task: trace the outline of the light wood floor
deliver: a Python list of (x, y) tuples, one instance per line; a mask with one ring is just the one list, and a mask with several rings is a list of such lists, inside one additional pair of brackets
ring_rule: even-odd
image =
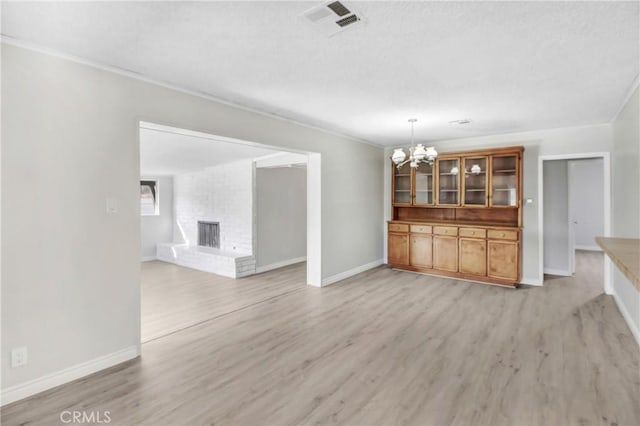
[(306, 282), (306, 264), (302, 263), (291, 267), (282, 269), (277, 273), (263, 274), (236, 280), (187, 268), (164, 262), (142, 262), (141, 279), (142, 303), (141, 333), (142, 341), (146, 342), (185, 328), (211, 319), (293, 291), (303, 289)]
[[(253, 425), (320, 424), (377, 425), (405, 424), (422, 425), (640, 425), (640, 351), (610, 296), (602, 295), (602, 254), (593, 253), (579, 254), (576, 278), (549, 277), (543, 288), (525, 287), (514, 290), (396, 271), (380, 267), (324, 289), (301, 287), (227, 313), (144, 344), (142, 358), (8, 406), (2, 410), (2, 425), (35, 424), (58, 424), (61, 410), (110, 410), (112, 424), (180, 425), (211, 424)], [(250, 278), (264, 281), (265, 288), (296, 276), (304, 283), (304, 264)], [(254, 281), (240, 280), (235, 285), (240, 286)]]

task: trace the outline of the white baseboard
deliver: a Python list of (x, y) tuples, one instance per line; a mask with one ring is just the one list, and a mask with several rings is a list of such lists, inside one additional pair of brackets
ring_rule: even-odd
[(520, 284), (530, 285), (535, 286), (543, 286), (543, 282), (542, 282), (537, 278), (528, 278), (526, 277), (521, 279)]
[(588, 246), (584, 245), (576, 245), (573, 247), (577, 250), (592, 251), (602, 252), (603, 251), (599, 246), (595, 245)]
[(49, 374), (33, 380), (4, 389), (0, 393), (0, 406), (14, 402), (80, 378), (121, 363), (135, 358), (140, 355), (140, 348), (138, 344), (107, 355)]
[(569, 271), (565, 270), (556, 269), (550, 268), (544, 268), (544, 273), (546, 274), (560, 276), (572, 276), (572, 275)]
[(321, 288), (335, 283), (368, 270), (379, 266), (384, 263), (384, 259), (380, 259), (357, 267), (325, 278), (323, 278)]
[(144, 256), (141, 258), (141, 262), (145, 262), (158, 260), (156, 256)]
[(617, 306), (634, 337), (639, 347), (640, 345), (640, 330), (622, 302), (617, 294), (614, 289), (614, 291), (612, 295), (615, 301)]
[(260, 273), (287, 266), (298, 263), (303, 262), (307, 260), (306, 255), (301, 257), (295, 258), (273, 263), (268, 265), (260, 266), (256, 266), (255, 273)]

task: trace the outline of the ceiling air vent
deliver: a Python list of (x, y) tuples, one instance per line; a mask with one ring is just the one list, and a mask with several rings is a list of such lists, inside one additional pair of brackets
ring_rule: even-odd
[(307, 20), (316, 29), (327, 36), (332, 36), (359, 22), (363, 21), (362, 15), (355, 12), (351, 6), (347, 7), (341, 1), (332, 1), (316, 6), (304, 12), (301, 16)]

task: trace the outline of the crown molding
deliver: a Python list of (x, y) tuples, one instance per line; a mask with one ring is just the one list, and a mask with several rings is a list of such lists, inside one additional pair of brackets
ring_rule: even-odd
[(70, 61), (104, 71), (141, 81), (220, 104), (228, 106), (244, 111), (256, 114), (339, 137), (380, 149), (384, 149), (383, 145), (362, 139), (343, 133), (333, 130), (317, 126), (273, 113), (257, 109), (232, 101), (205, 93), (192, 90), (170, 83), (152, 78), (140, 73), (91, 60), (40, 45), (36, 43), (26, 41), (3, 34), (0, 34), (0, 41), (1, 43), (29, 50)]
[(614, 123), (618, 118), (620, 114), (623, 110), (631, 97), (640, 84), (640, 74), (635, 76), (633, 81), (629, 87), (621, 104), (617, 111), (609, 123)]

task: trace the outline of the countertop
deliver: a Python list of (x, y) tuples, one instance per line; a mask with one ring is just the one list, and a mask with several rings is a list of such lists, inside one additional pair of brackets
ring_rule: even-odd
[(640, 291), (640, 239), (613, 238), (597, 237), (596, 241), (609, 257), (612, 261), (637, 289)]

